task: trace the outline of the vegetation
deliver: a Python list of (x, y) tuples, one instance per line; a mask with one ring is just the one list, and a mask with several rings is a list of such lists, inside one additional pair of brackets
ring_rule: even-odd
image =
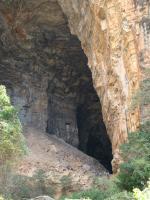
[(17, 112), (13, 106), (11, 105), (9, 97), (7, 95), (6, 90), (4, 86), (0, 86), (0, 191), (4, 196), (8, 195), (11, 183), (11, 170), (13, 166), (20, 157), (26, 152), (26, 148), (23, 136), (22, 135), (22, 129), (17, 114)]
[(22, 135), (22, 130), (21, 125), (18, 118), (16, 109), (11, 105), (10, 100), (6, 93), (6, 90), (4, 86), (0, 86), (0, 165), (4, 165), (8, 162), (13, 162), (17, 160), (19, 158), (18, 157), (22, 156), (25, 152), (26, 151), (24, 139)]
[[(129, 138), (128, 143), (122, 145), (121, 150), (122, 156), (124, 160), (120, 167), (120, 172), (115, 179), (111, 178), (110, 179), (106, 178), (98, 178), (94, 181), (93, 186), (91, 189), (84, 191), (74, 193), (68, 198), (75, 199), (89, 198), (93, 200), (149, 200), (150, 192), (149, 185), (147, 188), (147, 182), (150, 176), (150, 153), (149, 149), (150, 145), (150, 122), (148, 122), (142, 126), (139, 132), (135, 133), (129, 134)], [(144, 191), (140, 191), (141, 188)], [(65, 199), (64, 197), (61, 199)]]
[(0, 193), (3, 196), (0, 196), (0, 200), (6, 200), (17, 199), (30, 198), (45, 194), (52, 196), (54, 191), (45, 183), (47, 178), (44, 171), (40, 170), (35, 173), (32, 178), (15, 174), (12, 169), (17, 162), (26, 152), (26, 147), (24, 139), (22, 133), (22, 128), (18, 116), (17, 110), (12, 106), (9, 98), (7, 95), (6, 90), (4, 86), (0, 86)]
[(141, 129), (139, 132), (135, 133), (129, 134), (129, 139), (128, 143), (124, 144), (121, 149), (122, 151), (122, 156), (125, 162), (120, 166), (120, 172), (118, 176), (119, 181), (118, 184), (122, 189), (125, 189), (131, 191), (136, 187), (142, 189), (143, 189), (147, 182), (150, 176), (150, 153), (149, 149), (150, 145), (150, 124), (148, 121)]
[[(71, 196), (68, 197), (71, 199), (84, 199), (82, 198), (88, 199), (88, 198), (92, 200), (127, 200), (132, 199), (132, 194), (125, 191), (122, 192), (117, 186), (114, 180), (102, 177), (103, 178), (98, 178), (94, 181), (93, 188), (84, 191), (78, 192), (73, 193)], [(62, 200), (65, 200), (65, 197), (62, 197)]]
[(150, 199), (150, 181), (148, 181), (147, 186), (142, 192), (141, 190), (136, 188), (133, 190), (134, 194), (133, 195), (136, 200), (146, 200)]
[(7, 5), (10, 5), (8, 4), (12, 3), (13, 0), (1, 0)]
[(13, 176), (12, 187), (11, 186), (10, 194), (11, 198), (16, 199), (20, 199), (33, 198), (42, 195), (48, 195), (52, 197), (54, 193), (54, 190), (50, 185), (47, 180), (47, 176), (45, 172), (42, 170), (37, 170), (32, 177), (23, 176), (21, 175), (17, 175)]
[(64, 194), (69, 190), (71, 189), (72, 181), (71, 177), (69, 176), (63, 176), (60, 180), (62, 188)]

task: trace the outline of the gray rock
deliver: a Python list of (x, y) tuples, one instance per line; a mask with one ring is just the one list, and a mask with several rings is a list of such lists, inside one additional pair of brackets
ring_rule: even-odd
[(41, 196), (37, 197), (33, 199), (30, 200), (54, 200), (54, 199), (48, 196)]

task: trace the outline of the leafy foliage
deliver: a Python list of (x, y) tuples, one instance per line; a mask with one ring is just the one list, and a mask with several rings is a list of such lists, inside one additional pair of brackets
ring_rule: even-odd
[(122, 189), (126, 189), (127, 190), (132, 191), (132, 189), (136, 187), (140, 189), (143, 189), (149, 178), (150, 174), (150, 153), (149, 149), (150, 145), (150, 124), (148, 121), (146, 124), (142, 126), (140, 131), (136, 133), (129, 134), (129, 138), (128, 143), (124, 144), (121, 149), (122, 151), (122, 156), (125, 162), (121, 164), (120, 168), (120, 172), (118, 176), (119, 181), (118, 184)]
[[(116, 192), (115, 194), (111, 194), (111, 191), (107, 190), (107, 192), (99, 189), (97, 188), (92, 188), (90, 189), (85, 191), (74, 193), (73, 193), (71, 197), (68, 198), (71, 199), (88, 199), (88, 198), (92, 200), (133, 200), (133, 196), (132, 194), (125, 191), (123, 192), (118, 193)], [(62, 200), (65, 199), (67, 198), (62, 198)]]
[[(125, 191), (122, 192), (117, 186), (115, 182), (112, 178), (110, 179), (107, 177), (101, 177), (94, 180), (93, 187), (91, 189), (79, 192), (76, 192), (72, 194), (69, 198), (72, 199), (84, 199), (82, 198), (88, 199), (88, 198), (92, 200), (127, 200), (132, 199), (132, 194), (129, 193)], [(62, 200), (65, 199), (63, 196)]]
[(66, 193), (66, 191), (70, 189), (72, 184), (72, 180), (70, 176), (65, 176), (67, 175), (63, 176), (60, 180), (63, 192)]
[(9, 198), (9, 194), (12, 182), (12, 169), (17, 160), (26, 152), (26, 148), (24, 140), (22, 133), (22, 129), (17, 114), (18, 114), (14, 107), (12, 106), (9, 98), (7, 95), (5, 87), (0, 85), (0, 193), (5, 197)]
[(47, 183), (47, 177), (44, 171), (42, 170), (37, 170), (33, 176), (33, 177), (22, 176), (20, 175), (16, 175), (13, 177), (12, 186), (11, 190), (10, 191), (11, 197), (14, 199), (34, 198), (34, 197), (42, 195), (46, 195), (53, 196), (54, 192), (54, 191), (51, 186)]
[(10, 100), (6, 93), (6, 90), (4, 86), (0, 86), (0, 164), (3, 165), (7, 163), (5, 162), (15, 161), (15, 160), (26, 152), (26, 149), (24, 139), (22, 135), (22, 128), (17, 115), (18, 114), (14, 107), (11, 105)]
[(13, 200), (9, 198), (10, 199), (4, 199), (4, 197), (2, 196), (0, 196), (0, 200)]
[(105, 199), (107, 195), (105, 194), (106, 193), (96, 188), (93, 188), (91, 189), (77, 193), (74, 193), (71, 197), (71, 199), (76, 199), (87, 198), (85, 199), (89, 198), (93, 200), (93, 199), (96, 200)]
[(12, 0), (1, 0), (7, 5), (8, 5), (14, 1)]
[(136, 200), (149, 200), (150, 198), (150, 181), (148, 181), (148, 186), (142, 191), (139, 190), (141, 189), (136, 188), (133, 190), (134, 194), (133, 195)]

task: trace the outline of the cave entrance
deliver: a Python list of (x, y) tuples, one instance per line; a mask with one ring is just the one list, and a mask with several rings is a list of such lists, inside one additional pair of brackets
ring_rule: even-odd
[(47, 131), (49, 134), (53, 134), (62, 139), (66, 142), (79, 149), (85, 153), (97, 159), (106, 168), (111, 172), (112, 172), (111, 162), (112, 158), (112, 152), (111, 145), (103, 119), (101, 106), (99, 98), (93, 86), (92, 75), (90, 70), (87, 64), (87, 59), (81, 47), (80, 41), (74, 36), (69, 35), (69, 39), (67, 44), (61, 53), (61, 55), (59, 50), (58, 55), (62, 66), (55, 66), (54, 74), (53, 79), (49, 81), (48, 86), (47, 92), (48, 98), (48, 112)]
[[(111, 166), (112, 154), (111, 145), (102, 116), (101, 105), (97, 94), (93, 86), (91, 71), (88, 67), (87, 63), (87, 59), (81, 47), (80, 41), (70, 33), (67, 20), (56, 0), (48, 1), (40, 0), (40, 4), (36, 1), (24, 1), (21, 13), (23, 17), (14, 18), (13, 25), (10, 25), (5, 15), (0, 14), (0, 46), (0, 81), (10, 88), (10, 95), (13, 103), (20, 111), (19, 115), (22, 125), (28, 127), (32, 126), (38, 129), (46, 130), (49, 134), (53, 134), (98, 160), (111, 172)], [(6, 11), (5, 4), (1, 2), (1, 9)], [(17, 10), (9, 15), (12, 16)]]
[[(52, 73), (53, 77), (48, 82), (47, 94), (48, 96), (48, 115), (47, 126), (46, 130), (49, 134), (53, 134), (62, 139), (66, 142), (79, 149), (90, 156), (94, 157), (102, 164), (111, 172), (112, 172), (111, 162), (112, 158), (112, 150), (111, 145), (103, 119), (101, 106), (99, 98), (93, 86), (92, 75), (90, 70), (87, 64), (87, 58), (82, 49), (81, 44), (77, 37), (71, 35), (69, 30), (70, 29), (66, 28), (67, 35), (66, 36), (67, 40), (61, 39), (56, 37), (51, 46), (54, 50), (55, 54), (52, 56), (55, 61), (55, 66)], [(63, 48), (60, 48), (62, 44)], [(59, 46), (57, 49), (57, 44)]]

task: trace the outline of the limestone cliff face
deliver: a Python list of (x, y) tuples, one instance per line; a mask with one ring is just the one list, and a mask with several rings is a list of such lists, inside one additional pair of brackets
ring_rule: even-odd
[(58, 0), (58, 1), (67, 17), (69, 22), (71, 33), (77, 35), (81, 42), (85, 53), (88, 58), (88, 64), (92, 72), (94, 86), (99, 96), (102, 106), (103, 116), (112, 145), (113, 153), (114, 158), (112, 162), (114, 171), (116, 171), (119, 159), (118, 146), (127, 140), (127, 131), (134, 131), (138, 128), (140, 119), (139, 113), (139, 109), (137, 108), (131, 111), (130, 107), (132, 99), (138, 89), (141, 78), (141, 73), (140, 66), (145, 67), (149, 67), (150, 30), (149, 1), (143, 0), (74, 0)]

